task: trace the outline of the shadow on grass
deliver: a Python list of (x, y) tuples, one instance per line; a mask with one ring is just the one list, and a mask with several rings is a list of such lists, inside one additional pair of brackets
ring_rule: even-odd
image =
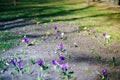
[(22, 5), (24, 6), (19, 6), (13, 7), (15, 6), (9, 7), (2, 7), (0, 11), (1, 12), (9, 12), (7, 13), (14, 11), (14, 12), (21, 11), (25, 11), (25, 10), (29, 11), (33, 11), (35, 9), (40, 10), (44, 9), (42, 7), (34, 6), (26, 6)]
[[(25, 15), (18, 17), (21, 18), (31, 18), (36, 17), (43, 18), (50, 17), (63, 16), (74, 13), (75, 11), (79, 11), (84, 10), (95, 6), (88, 6), (86, 7), (77, 9), (65, 10), (61, 10), (54, 12), (54, 11), (47, 14), (40, 14), (33, 16), (35, 15), (31, 16), (26, 16), (26, 14), (23, 14)], [(56, 9), (61, 9), (59, 8), (58, 8)], [(53, 6), (53, 8), (54, 8), (54, 7)], [(51, 9), (52, 9), (52, 8), (51, 7)]]
[[(64, 19), (60, 19), (54, 20), (55, 22), (60, 21), (72, 21), (86, 18), (99, 17), (101, 17), (106, 16), (107, 18), (107, 20), (114, 20), (112, 19), (117, 20), (119, 20), (120, 13), (112, 13), (106, 14), (102, 13), (104, 14), (98, 14), (87, 16), (80, 17), (76, 18)], [(118, 15), (118, 17), (114, 18), (113, 19), (114, 15)]]
[[(0, 31), (3, 31), (3, 30), (9, 30), (13, 28), (16, 28), (16, 27), (23, 27), (28, 25), (32, 25), (36, 23), (35, 21), (15, 21), (15, 22), (14, 21), (11, 21), (11, 23), (8, 23), (7, 24), (5, 23), (5, 24), (0, 25)], [(17, 19), (16, 19), (17, 20)], [(10, 22), (10, 21), (9, 22)]]
[[(54, 22), (57, 22), (57, 21), (74, 21), (74, 20), (84, 19), (84, 18), (91, 18), (91, 17), (102, 17), (103, 16), (107, 17), (107, 20), (111, 20), (112, 19), (112, 21), (114, 20), (115, 21), (119, 19), (120, 14), (119, 13), (109, 13), (109, 14), (96, 14), (96, 15), (90, 15), (90, 16), (79, 17), (79, 18), (70, 18), (70, 19), (56, 19), (56, 20), (54, 20)], [(27, 25), (31, 25), (37, 23), (35, 21), (24, 21), (24, 20), (23, 21), (13, 22), (13, 23), (7, 23), (7, 25), (5, 24), (0, 25), (0, 30), (8, 30), (16, 27), (23, 27)], [(43, 15), (38, 16), (39, 18), (41, 18), (41, 19), (45, 17), (49, 17), (52, 16), (53, 17), (53, 16), (59, 16), (59, 15), (63, 15), (64, 16), (65, 14), (72, 12), (72, 10), (70, 10), (70, 12), (69, 11), (67, 12), (67, 11), (66, 12), (57, 12), (57, 13), (51, 13), (51, 14), (43, 14)], [(9, 20), (11, 21), (16, 19), (16, 20), (23, 17), (18, 17), (18, 18), (12, 18), (12, 20), (8, 19)], [(44, 22), (49, 22), (49, 20), (44, 20)], [(114, 15), (117, 15), (118, 17), (116, 17), (114, 18)], [(28, 18), (29, 18), (24, 15), (24, 17), (23, 18), (25, 18), (25, 17)], [(41, 16), (43, 16), (42, 18)], [(73, 10), (74, 11), (74, 10)], [(29, 17), (30, 18), (30, 17)]]
[[(64, 16), (70, 14), (71, 14), (76, 11), (80, 11), (94, 7), (95, 6), (88, 6), (83, 8), (75, 9), (68, 10), (64, 10), (60, 7), (56, 7), (54, 6), (50, 7), (46, 6), (41, 6), (43, 7), (31, 7), (27, 9), (26, 8), (27, 7), (20, 7), (22, 8), (19, 7), (14, 10), (18, 10), (19, 8), (21, 9), (17, 12), (20, 14), (22, 14), (17, 17), (9, 18), (1, 18), (0, 21), (1, 22), (0, 26), (0, 30), (7, 30), (17, 27), (25, 26), (26, 25), (30, 25), (28, 24), (24, 24), (25, 23), (23, 20), (23, 24), (18, 24), (20, 23), (19, 22), (15, 22), (14, 21), (15, 20), (20, 19), (29, 19), (27, 20), (35, 18), (39, 18), (45, 22), (49, 22), (51, 20), (43, 20), (44, 18), (53, 17), (60, 16)], [(12, 22), (13, 20), (13, 22), (13, 23), (7, 24), (9, 23), (5, 24), (3, 23), (6, 22), (10, 22), (11, 20)], [(21, 11), (24, 13), (19, 13)], [(14, 25), (10, 25), (12, 24), (16, 24)], [(25, 9), (26, 11), (23, 10)], [(41, 13), (39, 12), (42, 11)], [(47, 12), (50, 11), (52, 12)], [(66, 18), (65, 20), (67, 20)], [(57, 21), (56, 19), (55, 21)], [(45, 13), (42, 13), (43, 12)], [(16, 13), (15, 14), (16, 16)]]
[[(54, 5), (50, 6), (27, 6), (23, 5), (25, 6), (21, 6), (9, 8), (1, 10), (2, 12), (6, 12), (7, 10), (6, 16), (7, 14), (10, 15), (15, 15), (11, 18), (1, 18), (0, 21), (2, 23), (12, 21), (18, 19), (23, 19), (28, 20), (35, 19), (39, 18), (38, 19), (43, 21), (44, 22), (49, 22), (51, 21), (47, 18), (53, 17), (51, 18), (61, 16), (71, 15), (75, 13), (77, 11), (81, 11), (81, 12), (85, 10), (86, 11), (96, 6), (88, 6), (83, 8), (75, 9), (65, 10), (63, 6), (52, 6)], [(61, 21), (71, 21), (87, 18), (96, 17), (100, 17), (104, 16), (109, 18), (108, 19), (109, 21), (111, 17), (112, 18), (113, 15), (118, 15), (118, 17), (114, 18), (114, 20), (118, 20), (120, 15), (118, 14), (120, 13), (99, 13), (95, 14), (91, 14), (87, 16), (77, 17), (75, 17), (67, 19), (55, 19), (54, 22)], [(26, 25), (30, 25), (31, 24), (26, 24), (18, 25), (16, 25), (20, 23), (19, 22), (17, 23), (11, 23), (13, 24), (17, 24), (12, 26), (9, 26), (10, 24), (7, 25), (8, 27), (7, 28), (5, 24), (0, 24), (0, 30), (7, 30), (17, 27), (21, 27)], [(25, 23), (24, 21), (23, 23)]]
[[(24, 9), (22, 14), (21, 12), (21, 15), (17, 17), (13, 17), (13, 19), (15, 18), (19, 18), (17, 19), (22, 18), (32, 18), (36, 17), (43, 18), (49, 17), (62, 16), (66, 15), (71, 14), (76, 11), (79, 11), (87, 9), (94, 7), (95, 6), (89, 6), (82, 8), (77, 9), (65, 10), (63, 8), (59, 7), (54, 7), (56, 6), (51, 7), (45, 6), (40, 7), (38, 8), (37, 6), (37, 9), (33, 7), (34, 8), (28, 9), (24, 8), (25, 10), (26, 11), (28, 12), (25, 12), (24, 13)], [(8, 19), (4, 18), (2, 20), (2, 17), (0, 21), (10, 20), (12, 19), (6, 18)], [(47, 11), (45, 13), (41, 13), (44, 11)], [(18, 10), (17, 8), (16, 10)]]
[[(9, 18), (1, 18), (0, 21), (1, 22), (13, 20), (21, 18), (25, 19), (23, 18), (30, 18), (31, 16), (31, 18), (35, 16), (35, 14), (41, 15), (40, 14), (47, 10), (52, 10), (50, 9), (57, 10), (55, 9), (60, 10), (61, 10), (61, 7), (52, 6), (54, 7), (50, 6), (17, 6), (19, 7), (15, 7), (8, 9), (10, 8), (6, 9), (2, 9), (1, 12), (4, 11), (2, 12), (7, 12), (6, 15), (16, 15), (11, 18), (7, 17)], [(49, 13), (50, 13), (50, 12), (49, 11)], [(19, 16), (19, 14), (20, 14), (20, 15)]]

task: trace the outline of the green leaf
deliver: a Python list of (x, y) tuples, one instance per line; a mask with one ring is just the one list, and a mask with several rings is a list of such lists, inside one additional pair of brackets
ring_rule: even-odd
[(35, 63), (36, 62), (32, 59), (30, 59), (30, 62), (33, 66)]
[(26, 68), (26, 73), (29, 74), (30, 72), (30, 68), (28, 64)]
[(42, 69), (44, 70), (48, 69), (48, 66), (46, 66), (42, 65)]
[(15, 65), (14, 69), (18, 72), (19, 72), (18, 66), (17, 68)]

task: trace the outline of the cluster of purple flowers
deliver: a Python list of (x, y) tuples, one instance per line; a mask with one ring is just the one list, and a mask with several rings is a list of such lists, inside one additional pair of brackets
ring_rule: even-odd
[(61, 64), (60, 67), (61, 69), (66, 70), (68, 69), (68, 64)]
[(64, 35), (64, 33), (60, 32), (62, 31), (57, 30), (58, 28), (57, 24), (56, 26), (55, 24), (53, 27), (55, 31), (56, 30), (58, 31), (54, 34), (56, 37), (63, 37)]
[(12, 63), (15, 67), (16, 65), (14, 58), (11, 58), (9, 61), (9, 63)]
[(19, 69), (21, 69), (21, 67), (22, 61), (20, 57), (16, 60), (14, 59), (16, 58), (11, 58), (9, 61), (9, 63), (11, 63), (16, 67)]
[(56, 66), (57, 64), (61, 69), (66, 70), (68, 69), (68, 64), (63, 64), (63, 62), (62, 61), (58, 62), (57, 60), (52, 60), (52, 64)]

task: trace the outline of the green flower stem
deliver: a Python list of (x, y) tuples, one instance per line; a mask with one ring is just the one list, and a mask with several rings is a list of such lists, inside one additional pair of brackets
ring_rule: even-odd
[(40, 73), (39, 74), (40, 67), (38, 65), (38, 80), (40, 80), (40, 75), (39, 77)]
[(22, 71), (19, 67), (19, 73), (21, 77), (22, 75)]
[(27, 64), (26, 71), (27, 75), (28, 74), (30, 73), (30, 69), (29, 64)]

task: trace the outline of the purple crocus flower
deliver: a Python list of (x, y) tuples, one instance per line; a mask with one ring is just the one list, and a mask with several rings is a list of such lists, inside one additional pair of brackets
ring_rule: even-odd
[(56, 31), (58, 27), (59, 26), (55, 25), (53, 27)]
[(103, 34), (104, 38), (106, 35), (105, 31)]
[(107, 73), (107, 69), (103, 69), (102, 72), (103, 75), (106, 75)]
[(63, 44), (61, 42), (58, 46), (59, 49), (62, 49), (63, 48)]
[(62, 55), (59, 56), (60, 60), (65, 60), (65, 57)]
[(22, 61), (20, 57), (17, 59), (17, 63), (21, 63)]
[(52, 64), (55, 65), (57, 65), (57, 61), (56, 60), (52, 60)]
[(17, 63), (17, 66), (20, 70), (21, 68), (21, 63)]
[(40, 58), (38, 61), (38, 65), (41, 66), (43, 65), (43, 62)]
[(20, 70), (21, 68), (21, 63), (22, 61), (20, 57), (17, 59), (17, 66)]
[(60, 37), (61, 35), (61, 33), (57, 33), (57, 36)]
[(96, 30), (93, 30), (93, 33), (96, 33)]
[(16, 64), (14, 60), (14, 58), (11, 58), (9, 61), (9, 63), (12, 63), (15, 67), (16, 65)]
[(29, 43), (29, 39), (25, 36), (24, 35), (23, 40), (24, 42), (28, 44)]
[(63, 64), (63, 61), (61, 59), (59, 62), (59, 65)]
[(62, 64), (61, 63), (60, 68), (65, 70), (68, 69), (68, 64)]

